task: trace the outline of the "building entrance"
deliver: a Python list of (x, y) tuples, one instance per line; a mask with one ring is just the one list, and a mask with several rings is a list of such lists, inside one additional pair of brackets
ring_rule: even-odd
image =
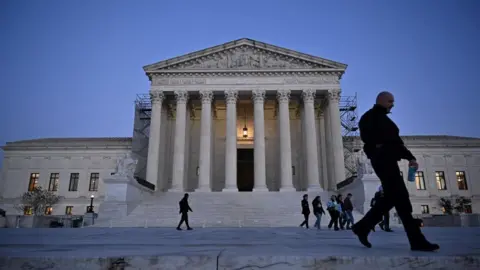
[(254, 149), (237, 149), (237, 187), (240, 192), (249, 192), (253, 191), (254, 183)]

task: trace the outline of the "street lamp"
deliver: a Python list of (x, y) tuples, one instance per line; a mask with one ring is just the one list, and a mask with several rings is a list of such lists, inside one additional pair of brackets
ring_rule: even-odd
[(93, 209), (93, 204), (94, 196), (93, 193), (90, 197), (90, 210), (89, 208), (90, 211), (89, 212), (93, 213), (94, 212)]

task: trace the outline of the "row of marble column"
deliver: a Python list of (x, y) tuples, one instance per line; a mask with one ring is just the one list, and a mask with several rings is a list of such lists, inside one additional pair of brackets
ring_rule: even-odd
[[(331, 161), (326, 163), (328, 172), (324, 177), (333, 178), (335, 183), (344, 180), (343, 144), (342, 140), (338, 102), (340, 97), (340, 91), (329, 91), (326, 115), (326, 146), (327, 150), (323, 158)], [(237, 191), (237, 108), (238, 92), (234, 90), (225, 90), (226, 108), (226, 134), (225, 157), (225, 186), (223, 191)], [(286, 90), (279, 90), (276, 94), (279, 106), (280, 168), (280, 191), (294, 191), (292, 175), (292, 162), (289, 107), (290, 91)], [(198, 191), (211, 191), (211, 161), (212, 111), (213, 92), (209, 90), (199, 90), (202, 104), (200, 139), (199, 176)], [(304, 105), (305, 121), (306, 157), (308, 189), (321, 191), (318, 166), (317, 137), (315, 125), (315, 113), (314, 109), (315, 89), (306, 89), (301, 92)], [(254, 191), (267, 191), (266, 179), (265, 144), (265, 127), (264, 114), (265, 90), (252, 90), (252, 97), (254, 108), (254, 128), (255, 132), (254, 141)], [(176, 110), (172, 184), (170, 191), (184, 191), (185, 142), (186, 122), (186, 115), (188, 96), (188, 91), (174, 91), (177, 105)], [(147, 164), (147, 182), (156, 183), (159, 176), (158, 166), (160, 158), (160, 132), (162, 104), (164, 99), (164, 93), (160, 91), (154, 91), (150, 93), (152, 104), (149, 144)]]

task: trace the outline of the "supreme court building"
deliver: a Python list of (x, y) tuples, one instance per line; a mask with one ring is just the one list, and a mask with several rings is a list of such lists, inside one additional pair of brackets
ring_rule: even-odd
[[(234, 41), (146, 66), (144, 70), (150, 82), (148, 94), (140, 95), (135, 104), (135, 117), (132, 138), (50, 138), (8, 142), (3, 148), (5, 155), (0, 180), (0, 207), (14, 214), (23, 193), (38, 185), (57, 193), (62, 199), (48, 213), (56, 215), (83, 214), (93, 195), (95, 207), (105, 221), (102, 226), (136, 226), (147, 223), (153, 226), (175, 226), (178, 218), (178, 201), (185, 192), (191, 192), (191, 204), (195, 210), (191, 221), (208, 226), (296, 226), (302, 218), (299, 205), (302, 194), (307, 193), (312, 196), (321, 195), (324, 205), (332, 193), (354, 193), (355, 214), (357, 219), (369, 208), (369, 203), (380, 182), (371, 170), (364, 169), (367, 162), (361, 152), (361, 142), (357, 136), (347, 141), (341, 129), (345, 127), (341, 119), (341, 79), (348, 65), (248, 39)], [(480, 212), (480, 139), (450, 136), (404, 136), (405, 142), (417, 158), (420, 166), (415, 183), (407, 183), (416, 214), (442, 213), (437, 201), (444, 197), (464, 196), (472, 199), (471, 211)], [(136, 163), (134, 175), (136, 182), (123, 182), (110, 178), (118, 173), (119, 161), (126, 160), (126, 155), (131, 155)], [(402, 161), (399, 168), (407, 176), (407, 164)]]
[(151, 115), (146, 174), (146, 180), (166, 190), (238, 191), (239, 188), (246, 191), (269, 190), (292, 191), (298, 188), (316, 190), (329, 189), (345, 179), (344, 156), (339, 111), (340, 79), (346, 68), (344, 64), (284, 49), (247, 39), (242, 39), (216, 47), (146, 66), (144, 69), (151, 82)]

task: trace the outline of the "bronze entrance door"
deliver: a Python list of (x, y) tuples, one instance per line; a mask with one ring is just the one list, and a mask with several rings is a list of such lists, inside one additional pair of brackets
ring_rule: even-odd
[(244, 192), (249, 192), (253, 191), (254, 183), (254, 149), (237, 149), (237, 186), (239, 191)]

